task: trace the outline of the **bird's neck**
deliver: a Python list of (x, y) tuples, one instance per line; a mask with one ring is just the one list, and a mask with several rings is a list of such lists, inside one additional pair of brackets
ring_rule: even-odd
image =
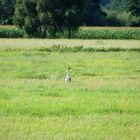
[(68, 69), (67, 71), (67, 75), (70, 75), (70, 71)]

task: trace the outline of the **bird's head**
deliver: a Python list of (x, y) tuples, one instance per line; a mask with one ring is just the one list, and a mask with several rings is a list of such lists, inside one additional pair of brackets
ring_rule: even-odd
[(70, 69), (72, 68), (68, 67), (67, 69), (67, 73), (70, 73)]

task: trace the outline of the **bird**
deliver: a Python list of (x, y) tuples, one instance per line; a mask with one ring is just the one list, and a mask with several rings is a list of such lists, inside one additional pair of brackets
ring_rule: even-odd
[(65, 82), (71, 82), (71, 78), (72, 79), (70, 75), (70, 69), (72, 68), (68, 67), (67, 70), (67, 74), (65, 78)]

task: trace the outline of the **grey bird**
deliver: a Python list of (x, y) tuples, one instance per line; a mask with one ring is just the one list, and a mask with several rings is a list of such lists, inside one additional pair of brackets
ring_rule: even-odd
[(67, 72), (67, 74), (65, 78), (65, 82), (71, 82), (70, 69), (72, 68), (68, 67)]

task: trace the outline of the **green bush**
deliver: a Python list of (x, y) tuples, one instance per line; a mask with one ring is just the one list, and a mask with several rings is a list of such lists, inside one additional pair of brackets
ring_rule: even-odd
[(19, 29), (13, 26), (0, 26), (0, 38), (19, 38), (23, 37), (23, 32)]

